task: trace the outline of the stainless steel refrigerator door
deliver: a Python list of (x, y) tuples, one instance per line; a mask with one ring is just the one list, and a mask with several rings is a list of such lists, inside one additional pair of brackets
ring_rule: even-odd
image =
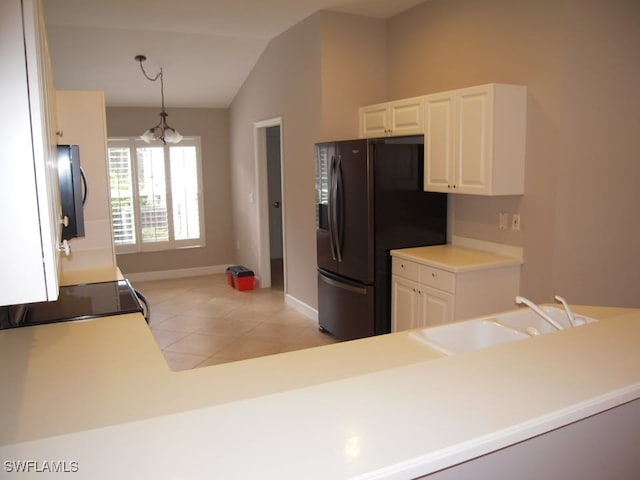
[(374, 287), (347, 280), (323, 271), (318, 270), (318, 301), (319, 323), (320, 328), (327, 331), (340, 340), (350, 340), (375, 335), (373, 318), (375, 306), (374, 301)]
[(370, 284), (374, 282), (373, 191), (373, 164), (368, 154), (366, 139), (316, 144), (316, 204), (317, 252), (318, 268), (364, 283)]
[(370, 284), (374, 283), (374, 231), (373, 160), (369, 157), (366, 140), (355, 140), (338, 142), (336, 152), (337, 164), (335, 169), (336, 175), (336, 189), (337, 213), (336, 217), (337, 231), (338, 256), (339, 260), (338, 271), (340, 275), (363, 283)]

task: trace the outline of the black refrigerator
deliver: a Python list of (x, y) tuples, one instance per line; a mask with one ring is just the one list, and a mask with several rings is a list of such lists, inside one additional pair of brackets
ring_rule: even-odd
[(391, 264), (390, 249), (441, 244), (446, 244), (447, 194), (423, 192), (424, 146), (423, 136), (376, 139), (360, 139), (316, 144), (316, 215), (318, 282), (318, 316), (320, 329), (333, 335), (342, 341), (387, 333), (391, 330)]

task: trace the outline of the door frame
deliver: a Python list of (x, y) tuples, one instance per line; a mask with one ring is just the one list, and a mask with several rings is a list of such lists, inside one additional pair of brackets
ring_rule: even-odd
[(283, 141), (283, 124), (282, 117), (276, 117), (265, 120), (254, 122), (254, 143), (255, 161), (256, 193), (258, 220), (258, 261), (260, 276), (260, 288), (271, 287), (270, 243), (269, 232), (269, 210), (267, 164), (266, 128), (278, 126), (280, 135), (280, 159), (281, 171), (280, 175), (281, 189), (282, 242), (283, 246), (283, 267), (284, 295), (288, 293), (287, 274), (287, 260), (285, 210), (286, 206), (285, 195)]

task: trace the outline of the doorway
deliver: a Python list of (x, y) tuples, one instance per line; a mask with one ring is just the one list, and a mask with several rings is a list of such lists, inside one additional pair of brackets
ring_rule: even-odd
[(281, 289), (286, 294), (287, 290), (286, 273), (286, 253), (284, 229), (284, 201), (282, 162), (282, 121), (280, 117), (255, 123), (256, 175), (258, 208), (259, 264), (260, 286)]
[(280, 126), (266, 127), (266, 155), (267, 167), (269, 227), (271, 284), (271, 288), (278, 288), (282, 289), (284, 285), (282, 220), (281, 207), (282, 200)]

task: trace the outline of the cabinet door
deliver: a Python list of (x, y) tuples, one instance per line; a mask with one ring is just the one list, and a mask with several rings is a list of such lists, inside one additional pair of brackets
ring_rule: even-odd
[(422, 327), (434, 326), (453, 321), (454, 315), (453, 307), (454, 305), (454, 295), (432, 288), (423, 286), (420, 290), (421, 316), (419, 322)]
[(53, 141), (55, 128), (51, 107), (53, 94), (48, 53), (40, 2), (35, 0), (0, 2), (0, 44), (4, 47), (0, 59), (3, 75), (3, 86), (0, 96), (4, 111), (12, 113), (0, 119), (0, 136), (6, 161), (0, 162), (0, 203), (7, 207), (4, 212), (5, 233), (0, 241), (2, 268), (0, 275), (0, 301), (2, 305), (55, 300), (58, 294), (59, 253), (57, 248), (60, 237), (60, 212), (56, 155)]
[(425, 150), (424, 187), (425, 191), (444, 192), (449, 193), (453, 185), (453, 146), (455, 98), (453, 92), (446, 92), (442, 94), (436, 94), (425, 97), (424, 107), (425, 127)]
[(456, 139), (454, 153), (454, 187), (456, 192), (472, 194), (489, 194), (491, 190), (491, 164), (493, 141), (493, 90), (491, 85), (457, 90), (456, 101), (455, 133)]
[(487, 195), (515, 195), (524, 193), (524, 172), (526, 133), (526, 87), (514, 85), (489, 84), (425, 96), (425, 191)]
[(387, 136), (387, 131), (389, 123), (389, 111), (388, 104), (379, 104), (360, 108), (360, 138), (371, 138)]
[(390, 102), (388, 107), (389, 115), (388, 134), (393, 136), (412, 135), (424, 133), (424, 122), (423, 107), (424, 97), (413, 98)]
[(418, 321), (419, 317), (419, 300), (418, 296), (419, 286), (417, 283), (411, 281), (394, 275), (392, 278), (392, 332), (401, 331), (419, 327)]

